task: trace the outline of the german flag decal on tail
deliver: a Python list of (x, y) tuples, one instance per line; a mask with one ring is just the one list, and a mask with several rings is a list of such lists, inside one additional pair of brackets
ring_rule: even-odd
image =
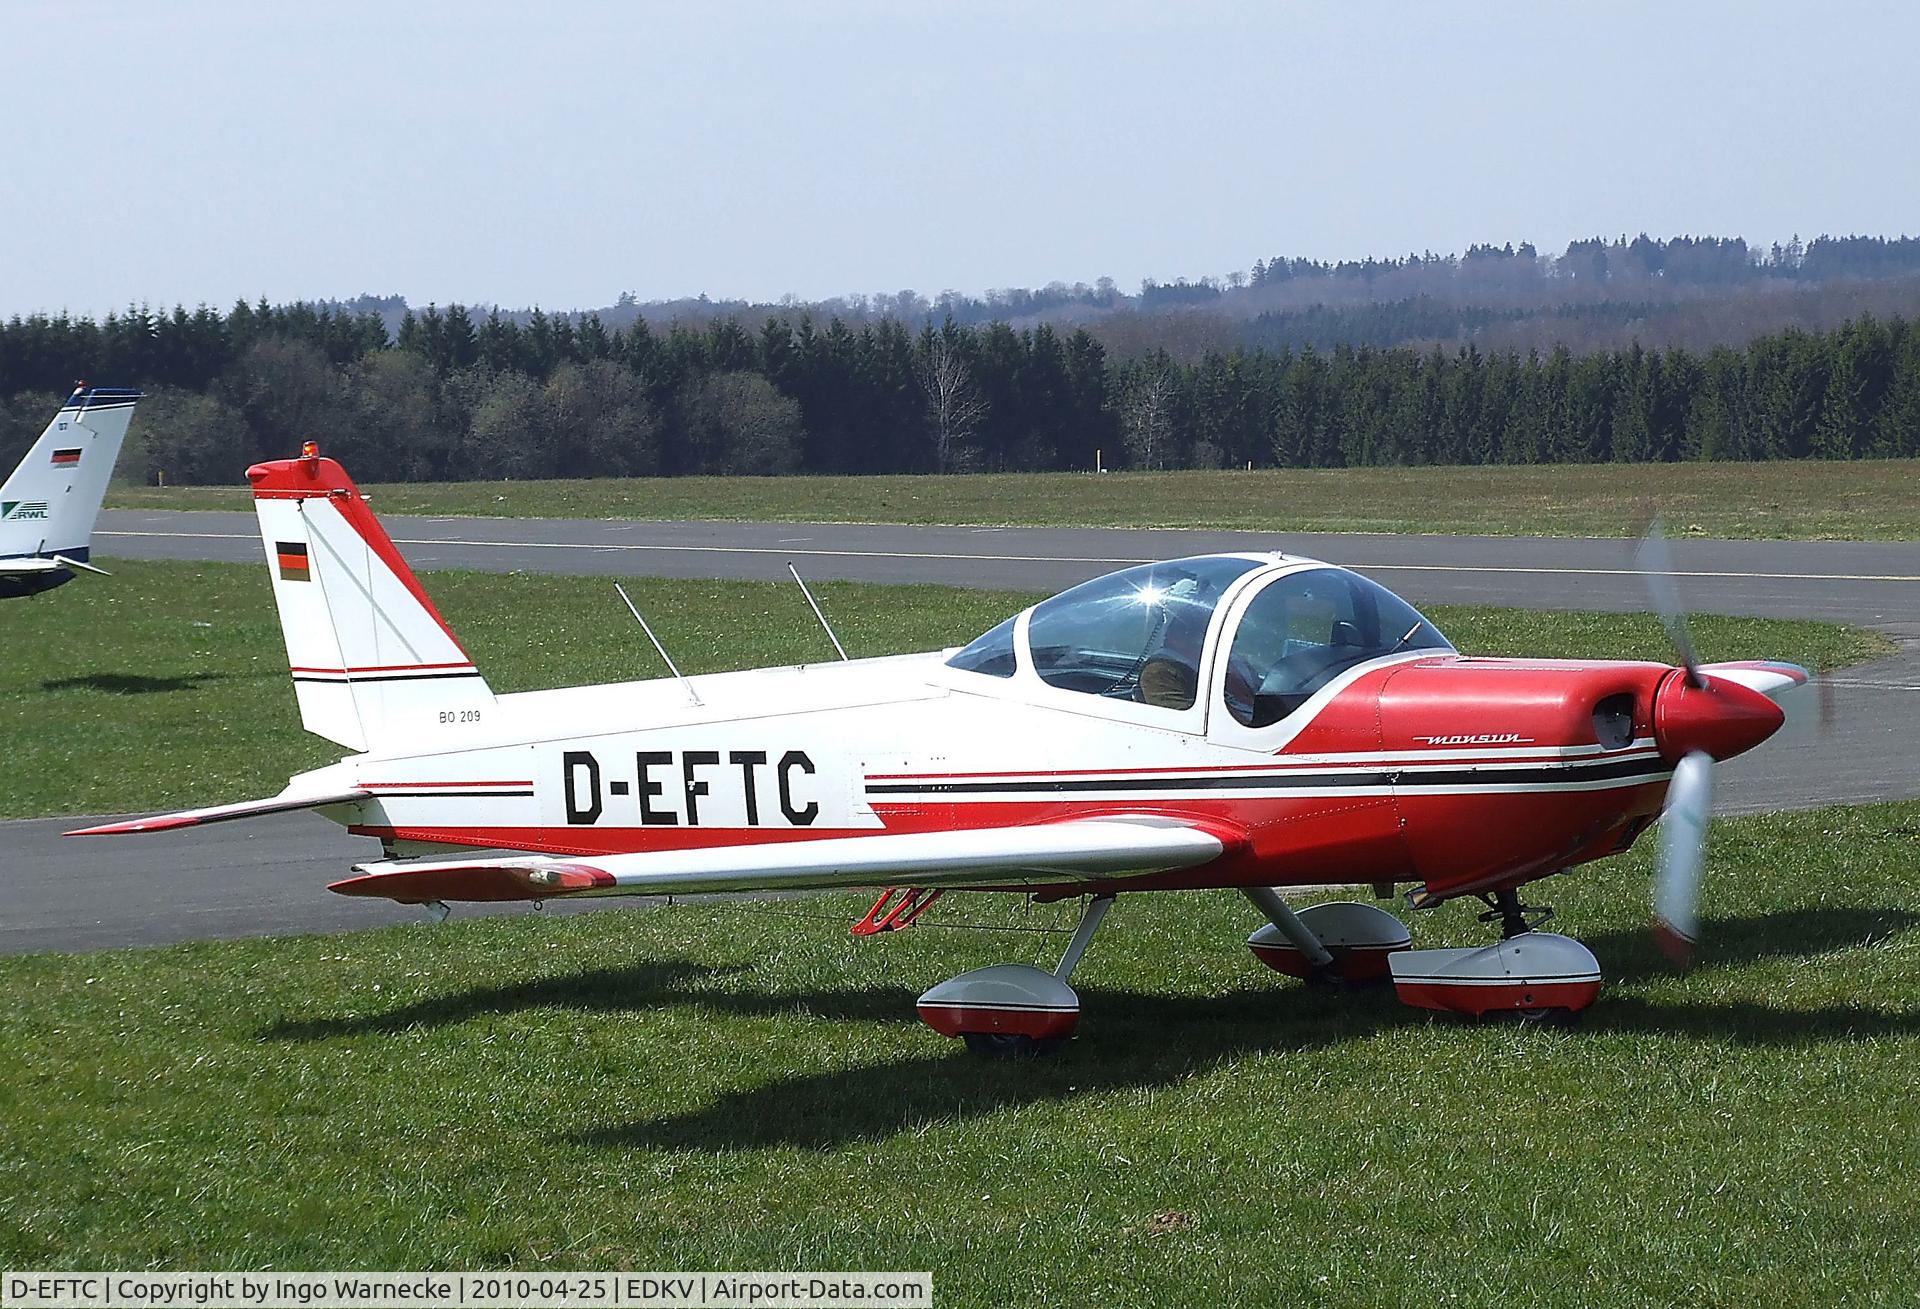
[(83, 452), (82, 448), (65, 448), (52, 451), (51, 461), (54, 466), (73, 466), (79, 464)]
[(309, 581), (311, 577), (307, 542), (277, 542), (275, 547), (279, 578), (285, 581)]

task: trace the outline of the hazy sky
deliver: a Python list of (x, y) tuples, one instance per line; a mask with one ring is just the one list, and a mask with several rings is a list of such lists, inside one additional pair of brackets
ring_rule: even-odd
[(1795, 233), (1919, 233), (1920, 9), (1896, 4), (1317, 5), (775, 4), (199, 3), (0, 0), (0, 314), (42, 309), (97, 313), (140, 299), (159, 305), (400, 292), (411, 299), (585, 308), (630, 289), (644, 299), (954, 289), (1222, 274), (1274, 253), (1333, 259), (1527, 239), (1550, 251), (1583, 234), (1710, 232), (1769, 242)]

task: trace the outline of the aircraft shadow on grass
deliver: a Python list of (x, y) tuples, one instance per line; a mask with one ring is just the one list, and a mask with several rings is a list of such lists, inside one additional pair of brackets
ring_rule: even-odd
[(197, 690), (202, 683), (227, 678), (227, 673), (208, 672), (160, 677), (118, 673), (95, 673), (42, 681), (41, 690), (50, 692), (79, 689), (122, 695), (134, 695)]
[[(1239, 1057), (1322, 1047), (1434, 1022), (1468, 1024), (1400, 1006), (1388, 987), (1340, 994), (1276, 981), (1213, 996), (1172, 996), (1096, 987), (1081, 988), (1086, 1014), (1077, 1040), (1050, 1058), (986, 1062), (942, 1041), (938, 1053), (781, 1079), (721, 1096), (704, 1109), (596, 1127), (569, 1138), (592, 1147), (732, 1151), (784, 1146), (821, 1149), (886, 1138), (929, 1122), (982, 1117), (1004, 1109), (1104, 1092), (1175, 1085)], [(791, 992), (715, 984), (752, 968), (661, 961), (460, 992), (373, 1015), (282, 1021), (261, 1034), (268, 1039), (312, 1041), (456, 1024), (478, 1017), (541, 1007), (615, 1013), (688, 1005), (734, 1016), (762, 1017), (797, 1013), (821, 1020), (913, 1023), (914, 988), (887, 986)], [(1790, 1046), (1920, 1035), (1920, 1016), (1842, 1005), (1796, 1011), (1748, 1001), (1657, 1004), (1616, 991), (1584, 1016), (1581, 1032), (1676, 1036), (1762, 1046)], [(1701, 969), (1819, 953), (1876, 941), (1920, 924), (1920, 915), (1897, 909), (1813, 909), (1713, 922)], [(1671, 971), (1637, 932), (1595, 939), (1593, 948), (1624, 983)], [(1578, 1033), (1538, 1032), (1541, 1040), (1581, 1039)]]
[[(1813, 956), (1875, 944), (1920, 924), (1920, 915), (1901, 908), (1817, 907), (1725, 918), (1708, 918), (1702, 925), (1702, 942), (1694, 964), (1696, 970), (1743, 965), (1773, 959)], [(1636, 928), (1605, 933), (1583, 934), (1578, 938), (1595, 953), (1610, 984), (1631, 984), (1673, 974), (1674, 968), (1660, 953), (1648, 929)]]

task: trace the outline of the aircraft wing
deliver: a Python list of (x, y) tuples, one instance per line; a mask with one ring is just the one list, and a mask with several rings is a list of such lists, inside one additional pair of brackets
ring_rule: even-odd
[(563, 895), (677, 894), (902, 885), (948, 888), (981, 885), (1073, 883), (1099, 877), (1173, 870), (1204, 864), (1225, 852), (1228, 843), (1219, 836), (1171, 818), (1141, 814), (1006, 828), (794, 841), (744, 846), (576, 857), (530, 856), (482, 859), (377, 862), (354, 866), (357, 876), (330, 885), (339, 894), (388, 898), (405, 903), (539, 899)]

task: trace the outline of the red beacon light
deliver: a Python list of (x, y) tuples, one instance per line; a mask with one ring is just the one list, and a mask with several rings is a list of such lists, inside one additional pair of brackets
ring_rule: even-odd
[(301, 457), (310, 460), (318, 458), (320, 453), (318, 442), (313, 440), (307, 440), (302, 443), (301, 450)]

